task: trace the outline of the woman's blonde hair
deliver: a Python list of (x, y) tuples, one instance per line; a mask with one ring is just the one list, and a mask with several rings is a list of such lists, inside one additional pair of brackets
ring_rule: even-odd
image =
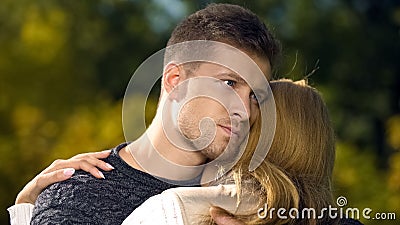
[[(274, 139), (266, 158), (260, 166), (253, 171), (247, 171), (257, 143), (263, 144), (263, 138), (259, 137), (262, 120), (258, 120), (251, 130), (247, 149), (232, 171), (233, 177), (241, 195), (239, 199), (244, 197), (244, 193), (249, 191), (256, 196), (260, 196), (259, 207), (267, 206), (266, 212), (270, 212), (272, 208), (276, 209), (272, 217), (259, 218), (256, 211), (253, 215), (236, 215), (248, 224), (335, 224), (336, 220), (329, 219), (327, 212), (322, 219), (293, 219), (289, 217), (283, 220), (276, 215), (276, 210), (280, 208), (286, 209), (286, 213), (292, 208), (297, 208), (300, 217), (303, 208), (314, 208), (316, 218), (321, 214), (321, 210), (330, 205), (335, 206), (332, 195), (331, 180), (335, 156), (334, 134), (329, 118), (327, 109), (319, 93), (307, 84), (304, 80), (295, 82), (291, 80), (282, 79), (270, 83), (276, 106), (276, 129)], [(248, 188), (248, 183), (253, 184), (253, 188)], [(261, 104), (260, 108), (269, 106)]]

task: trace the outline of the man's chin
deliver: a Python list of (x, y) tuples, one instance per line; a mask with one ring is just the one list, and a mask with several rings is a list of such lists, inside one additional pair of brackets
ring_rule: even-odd
[(208, 148), (203, 150), (202, 149), (202, 154), (206, 156), (209, 162), (210, 161), (217, 159), (224, 151), (224, 149), (216, 149)]
[[(220, 148), (216, 149), (206, 149), (202, 151), (202, 154), (206, 156), (209, 162), (217, 159), (218, 158), (224, 161), (230, 158), (232, 159), (237, 152), (235, 149), (226, 147), (222, 149), (218, 146)], [(231, 144), (230, 146), (232, 146)]]

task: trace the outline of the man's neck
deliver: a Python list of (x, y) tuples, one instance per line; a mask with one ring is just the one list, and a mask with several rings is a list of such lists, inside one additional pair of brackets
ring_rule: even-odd
[(119, 154), (124, 161), (134, 168), (151, 174), (153, 175), (171, 180), (186, 180), (193, 179), (201, 173), (203, 169), (201, 165), (206, 162), (206, 157), (202, 154), (200, 152), (188, 151), (183, 150), (177, 147), (168, 140), (162, 128), (160, 120), (158, 120), (157, 115), (153, 122), (142, 136), (121, 150)]

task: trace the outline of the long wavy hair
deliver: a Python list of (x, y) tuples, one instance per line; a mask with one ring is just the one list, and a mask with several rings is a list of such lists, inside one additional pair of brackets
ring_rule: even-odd
[[(283, 208), (288, 211), (292, 208), (297, 208), (300, 217), (303, 208), (311, 208), (315, 210), (317, 217), (321, 214), (321, 210), (329, 206), (335, 207), (335, 202), (333, 201), (331, 181), (335, 157), (334, 133), (331, 124), (326, 106), (317, 90), (311, 87), (303, 80), (295, 82), (285, 79), (274, 81), (270, 84), (275, 100), (277, 117), (275, 135), (271, 146), (266, 158), (260, 166), (253, 171), (248, 171), (250, 161), (253, 155), (257, 143), (265, 144), (263, 137), (259, 137), (262, 120), (258, 120), (251, 130), (247, 149), (231, 172), (239, 193), (238, 198), (239, 202), (250, 195), (257, 196), (260, 201), (256, 203), (259, 207), (266, 207), (265, 212), (271, 212), (272, 208), (278, 209)], [(248, 224), (302, 224), (306, 225), (329, 224), (337, 224), (338, 220), (329, 218), (327, 213), (321, 218), (297, 219), (293, 218), (281, 219), (275, 214), (260, 219), (256, 212), (250, 215), (235, 215)], [(268, 107), (264, 103), (259, 108)]]

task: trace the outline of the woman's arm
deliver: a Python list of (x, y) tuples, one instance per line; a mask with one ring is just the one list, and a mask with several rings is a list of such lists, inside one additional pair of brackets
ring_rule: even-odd
[(100, 172), (98, 168), (103, 170), (108, 171), (114, 168), (100, 159), (108, 157), (111, 151), (107, 149), (107, 151), (80, 154), (66, 160), (55, 160), (50, 166), (45, 169), (30, 181), (19, 193), (16, 199), (15, 204), (24, 203), (29, 203), (34, 204), (38, 196), (44, 188), (51, 184), (65, 180), (69, 178), (74, 174), (75, 170), (83, 170), (90, 173), (94, 176), (98, 178), (104, 178), (104, 175)]
[(200, 187), (182, 187), (169, 189), (160, 194), (154, 196), (150, 198), (132, 212), (124, 221), (121, 225), (132, 225), (136, 224), (149, 225), (153, 224), (168, 225), (206, 224), (209, 220), (206, 218), (211, 218), (217, 225), (245, 225), (245, 223), (234, 217), (229, 211), (239, 213), (244, 212), (248, 210), (252, 210), (254, 204), (247, 203), (237, 205), (236, 198), (236, 190), (234, 185), (218, 185), (220, 186)]
[(108, 157), (111, 152), (110, 150), (100, 152), (88, 153), (80, 154), (66, 160), (56, 160), (49, 166), (27, 183), (23, 189), (18, 194), (15, 201), (15, 205), (8, 208), (10, 216), (11, 225), (20, 225), (29, 224), (30, 222), (33, 206), (38, 196), (42, 191), (43, 189), (52, 184), (58, 182), (68, 179), (74, 174), (75, 170), (83, 170), (90, 173), (97, 178), (104, 178), (104, 176), (98, 168), (108, 172), (114, 168), (107, 163), (101, 160)]

